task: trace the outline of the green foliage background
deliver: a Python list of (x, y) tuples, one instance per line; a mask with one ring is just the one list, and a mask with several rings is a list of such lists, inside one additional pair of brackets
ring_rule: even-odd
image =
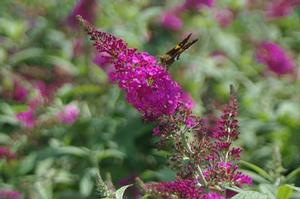
[[(65, 23), (65, 19), (76, 3), (72, 0), (15, 0), (0, 0), (0, 93), (11, 87), (13, 75), (25, 71), (32, 73), (32, 66), (50, 71), (49, 76), (44, 77), (48, 82), (55, 78), (52, 72), (53, 68), (59, 66), (73, 76), (73, 81), (61, 87), (55, 94), (53, 101), (41, 111), (42, 118), (47, 121), (63, 105), (73, 101), (78, 103), (81, 111), (80, 118), (72, 125), (55, 124), (30, 130), (22, 128), (15, 119), (15, 113), (25, 110), (27, 106), (1, 96), (0, 103), (0, 145), (10, 146), (17, 154), (17, 159), (10, 162), (0, 161), (0, 188), (11, 188), (24, 193), (27, 198), (96, 198), (95, 183), (98, 168), (103, 177), (110, 173), (113, 181), (117, 186), (120, 179), (135, 175), (139, 176), (145, 181), (164, 181), (173, 179), (175, 174), (166, 167), (165, 154), (155, 149), (155, 138), (151, 135), (153, 125), (143, 121), (138, 112), (125, 102), (123, 95), (116, 86), (110, 84), (104, 72), (92, 62), (94, 51), (88, 38), (81, 29), (71, 30)], [(182, 2), (180, 1), (98, 0), (96, 27), (114, 34), (124, 39), (132, 47), (147, 51), (154, 55), (162, 54), (172, 47), (187, 33), (192, 32), (199, 38), (199, 42), (180, 57), (182, 58), (169, 69), (172, 75), (192, 96), (197, 103), (196, 112), (202, 115), (215, 105), (219, 108), (228, 100), (229, 85), (233, 84), (237, 88), (240, 107), (240, 138), (237, 144), (244, 148), (242, 159), (257, 165), (267, 171), (272, 178), (266, 181), (262, 180), (262, 173), (254, 174), (255, 169), (243, 165), (252, 175), (256, 175), (254, 189), (273, 194), (290, 172), (298, 168), (300, 164), (300, 102), (300, 79), (295, 75), (277, 76), (271, 72), (266, 72), (266, 67), (257, 63), (254, 57), (255, 46), (252, 41), (270, 40), (278, 43), (288, 51), (299, 69), (300, 33), (300, 10), (296, 8), (290, 16), (270, 21), (264, 19), (262, 10), (258, 9), (250, 10), (246, 9), (246, 0), (226, 0), (217, 2), (216, 7), (198, 12), (186, 12), (183, 16), (184, 25), (181, 31), (175, 32), (164, 29), (159, 20), (159, 14)], [(212, 9), (230, 7), (236, 14), (233, 23), (226, 28), (221, 28), (214, 18)], [(79, 55), (73, 56), (73, 45), (76, 39), (83, 39), (83, 49)], [(286, 182), (300, 187), (300, 178), (296, 171)], [(225, 52), (226, 56), (217, 58), (210, 55), (216, 51)], [(276, 151), (276, 146), (280, 149), (281, 158)], [(279, 185), (276, 180), (280, 179)]]

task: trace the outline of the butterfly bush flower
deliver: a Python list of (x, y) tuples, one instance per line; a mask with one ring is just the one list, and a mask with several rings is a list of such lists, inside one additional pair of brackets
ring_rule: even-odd
[(294, 4), (293, 4), (292, 0), (275, 0), (266, 5), (268, 6), (266, 8), (266, 13), (267, 17), (272, 18), (277, 18), (284, 17), (290, 15), (293, 11)]
[(161, 22), (163, 26), (167, 29), (175, 31), (179, 31), (182, 28), (183, 24), (181, 17), (180, 19), (180, 14), (175, 12), (169, 11), (167, 11), (163, 13), (161, 17)]
[(278, 74), (278, 75), (282, 75), (293, 71), (294, 67), (292, 60), (288, 57), (284, 51), (278, 44), (270, 42), (262, 42), (258, 47), (256, 50), (256, 59), (257, 59), (259, 63), (267, 65), (269, 69)]
[(240, 156), (241, 149), (232, 147), (232, 142), (238, 138), (238, 122), (236, 119), (238, 105), (233, 91), (229, 102), (220, 118), (212, 124), (191, 113), (194, 104), (190, 96), (183, 91), (166, 70), (154, 57), (145, 52), (138, 52), (136, 49), (128, 48), (124, 41), (114, 36), (97, 30), (86, 21), (79, 17), (80, 20), (93, 41), (98, 53), (107, 53), (110, 58), (108, 63), (113, 64), (114, 70), (108, 74), (112, 81), (117, 84), (124, 91), (127, 101), (143, 114), (146, 119), (153, 120), (157, 123), (157, 127), (153, 131), (153, 135), (158, 136), (160, 140), (157, 147), (171, 149), (169, 161), (170, 167), (177, 172), (177, 177), (175, 181), (170, 182), (150, 183), (143, 185), (142, 191), (156, 198), (175, 198), (190, 199), (205, 198), (222, 199), (226, 197), (226, 189), (222, 185), (241, 187), (246, 184), (251, 184), (251, 178), (240, 172), (236, 163)]
[(0, 190), (0, 199), (21, 199), (23, 198), (21, 193), (17, 192), (18, 191), (6, 190)]
[(182, 5), (187, 9), (194, 9), (198, 10), (206, 6), (207, 7), (213, 7), (214, 3), (214, 0), (186, 0), (184, 4)]
[(96, 0), (79, 0), (75, 6), (72, 11), (67, 18), (67, 24), (71, 27), (75, 28), (78, 26), (78, 22), (76, 18), (77, 15), (80, 15), (90, 22), (93, 22), (96, 12)]
[(157, 62), (156, 58), (150, 55), (146, 52), (139, 52), (135, 49), (126, 47), (128, 46), (124, 41), (106, 33), (98, 31), (87, 22), (82, 20), (85, 27), (92, 40), (94, 40), (94, 45), (98, 51), (98, 53), (107, 53), (111, 58), (109, 62), (114, 66), (113, 72), (109, 74), (110, 77), (113, 82), (118, 84), (119, 86), (125, 93), (127, 101), (134, 106), (137, 110), (141, 112), (146, 119), (153, 120), (163, 115), (170, 115), (174, 114), (176, 109), (183, 100), (182, 96), (183, 92), (179, 85), (174, 81), (166, 70)]
[(29, 128), (33, 128), (36, 122), (36, 119), (34, 115), (34, 109), (30, 108), (27, 111), (21, 112), (16, 115), (16, 118), (24, 127)]
[(70, 105), (66, 105), (61, 112), (58, 113), (58, 117), (60, 121), (61, 122), (65, 124), (73, 124), (76, 120), (78, 117), (80, 113), (80, 111), (78, 107), (74, 104), (68, 104)]
[[(166, 117), (160, 118), (159, 126), (154, 129), (153, 134), (161, 138), (159, 147), (169, 147), (170, 142), (173, 142), (173, 152), (169, 160), (170, 165), (177, 173), (177, 180), (173, 182), (151, 183), (149, 187), (145, 184), (145, 193), (157, 195), (163, 198), (165, 193), (174, 193), (181, 198), (191, 199), (194, 198), (225, 198), (229, 192), (218, 186), (223, 184), (241, 187), (252, 184), (252, 179), (238, 170), (236, 163), (240, 157), (241, 149), (230, 145), (238, 138), (238, 121), (236, 120), (237, 114), (237, 102), (233, 93), (229, 102), (224, 109), (221, 117), (211, 124), (210, 119), (202, 119), (194, 115), (184, 107), (171, 117)], [(193, 185), (189, 184), (189, 189), (184, 188), (182, 192), (182, 182), (192, 182)], [(162, 190), (166, 186), (172, 185), (170, 189)], [(194, 192), (198, 196), (189, 195)], [(178, 183), (178, 187), (174, 185)], [(205, 192), (211, 190), (207, 193)]]
[(214, 16), (215, 18), (215, 19), (222, 28), (224, 28), (230, 25), (232, 22), (234, 18), (234, 16), (233, 12), (229, 9), (219, 9), (221, 10), (217, 10)]
[(19, 81), (15, 80), (14, 82), (14, 86), (13, 99), (17, 101), (18, 102), (24, 102), (26, 99), (28, 94), (28, 90), (23, 86), (22, 85)]
[(93, 60), (93, 63), (97, 65), (98, 66), (109, 75), (110, 73), (114, 71), (114, 66), (110, 63), (112, 63), (112, 58), (109, 54), (105, 53), (96, 53), (96, 54)]
[(16, 158), (16, 154), (9, 149), (9, 148), (2, 146), (0, 146), (0, 160), (3, 159), (7, 160), (11, 160)]

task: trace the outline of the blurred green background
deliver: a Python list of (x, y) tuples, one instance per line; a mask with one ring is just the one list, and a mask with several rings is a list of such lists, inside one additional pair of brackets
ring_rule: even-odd
[[(118, 187), (124, 183), (132, 183), (133, 176), (139, 176), (145, 181), (166, 181), (174, 178), (174, 173), (168, 169), (164, 153), (155, 149), (156, 138), (152, 136), (153, 124), (143, 121), (138, 112), (125, 102), (122, 92), (109, 82), (105, 72), (93, 62), (95, 52), (87, 36), (79, 26), (70, 26), (66, 20), (76, 4), (76, 0), (0, 0), (0, 145), (10, 148), (17, 156), (11, 160), (0, 159), (0, 188), (11, 189), (21, 192), (25, 198), (96, 198), (95, 179), (98, 168), (104, 178), (110, 173), (114, 184)], [(214, 7), (197, 10), (186, 10), (180, 16), (183, 25), (177, 30), (169, 29), (161, 23), (161, 15), (181, 5), (184, 1), (134, 0), (96, 0), (97, 6), (92, 8), (95, 15), (93, 23), (101, 30), (106, 31), (124, 39), (130, 46), (157, 56), (163, 54), (190, 32), (200, 40), (192, 48), (186, 51), (170, 69), (172, 75), (193, 98), (197, 105), (194, 112), (203, 115), (213, 109), (219, 109), (227, 102), (230, 84), (234, 85), (238, 92), (238, 98), (240, 105), (240, 138), (237, 144), (243, 147), (242, 159), (252, 163), (267, 171), (274, 181), (265, 182), (257, 175), (255, 179), (255, 188), (265, 190), (261, 184), (277, 185), (275, 179), (282, 178), (300, 166), (300, 82), (299, 78), (300, 24), (300, 9), (296, 7), (290, 15), (270, 20), (265, 18), (263, 6), (250, 6), (246, 0), (226, 0), (215, 2)], [(272, 41), (282, 46), (293, 60), (296, 69), (293, 73), (279, 76), (257, 62), (254, 55), (257, 43), (266, 40)], [(43, 103), (34, 114), (38, 121), (34, 128), (25, 128), (16, 118), (16, 114), (28, 109), (30, 101), (37, 95), (39, 82), (43, 82), (46, 92)], [(75, 103), (80, 110), (80, 115), (74, 123), (68, 125), (56, 121), (57, 112), (70, 103)], [(223, 27), (215, 16), (221, 9), (229, 9), (232, 14), (229, 24)], [(13, 95), (16, 84), (24, 86), (28, 94), (24, 100), (16, 100)], [(300, 178), (296, 171), (288, 182), (300, 187)], [(277, 147), (280, 153), (276, 152)], [(245, 169), (250, 170), (246, 165)], [(254, 175), (253, 171), (248, 172)]]

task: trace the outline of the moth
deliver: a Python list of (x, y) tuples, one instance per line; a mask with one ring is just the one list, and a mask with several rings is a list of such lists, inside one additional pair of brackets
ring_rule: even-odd
[(173, 48), (164, 54), (159, 57), (160, 59), (161, 64), (168, 69), (170, 65), (171, 65), (177, 60), (178, 60), (182, 52), (183, 52), (189, 48), (191, 46), (198, 41), (198, 39), (192, 40), (194, 41), (189, 42), (190, 36), (191, 38), (192, 33), (191, 33), (179, 43)]

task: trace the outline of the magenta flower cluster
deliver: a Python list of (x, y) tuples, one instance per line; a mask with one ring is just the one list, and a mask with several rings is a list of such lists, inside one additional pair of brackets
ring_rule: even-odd
[(127, 101), (143, 114), (146, 119), (153, 120), (163, 115), (170, 115), (174, 114), (177, 107), (182, 103), (191, 104), (192, 102), (188, 101), (179, 85), (175, 82), (164, 68), (164, 67), (160, 65), (154, 57), (145, 52), (138, 52), (136, 49), (130, 48), (120, 39), (106, 33), (97, 31), (84, 20), (84, 24), (99, 53), (106, 53), (106, 64), (111, 63), (114, 68), (109, 74), (111, 80), (119, 85), (119, 86), (125, 93)]
[(68, 124), (73, 124), (77, 119), (80, 113), (80, 111), (78, 107), (74, 104), (69, 104), (65, 106), (62, 111), (59, 112), (58, 115), (57, 115), (61, 123)]
[(178, 196), (179, 198), (194, 199), (200, 199), (201, 192), (197, 187), (197, 182), (194, 180), (178, 180), (171, 182), (153, 183), (149, 183), (145, 185), (145, 189), (151, 194), (155, 196), (156, 194), (158, 198), (171, 199), (175, 197), (173, 196)]
[(0, 146), (0, 160), (3, 159), (7, 160), (11, 160), (16, 158), (16, 154), (9, 149), (8, 147)]
[(282, 75), (293, 71), (294, 67), (294, 65), (292, 61), (286, 54), (283, 48), (281, 48), (278, 44), (271, 42), (265, 41), (267, 42), (264, 42), (260, 43), (256, 51), (256, 57), (258, 61), (259, 62), (263, 64), (267, 65), (270, 70), (278, 74), (278, 75)]
[[(233, 93), (229, 102), (224, 109), (220, 118), (216, 118), (211, 116), (206, 119), (201, 119), (183, 108), (175, 113), (172, 118), (161, 118), (158, 126), (154, 129), (153, 134), (161, 138), (160, 147), (168, 147), (171, 140), (173, 141), (174, 149), (173, 155), (169, 159), (171, 168), (177, 171), (177, 176), (179, 180), (193, 180), (198, 186), (194, 187), (192, 193), (198, 192), (200, 198), (221, 198), (228, 197), (228, 191), (220, 189), (216, 190), (212, 189), (214, 193), (210, 192), (206, 194), (207, 187), (213, 187), (217, 184), (223, 184), (240, 187), (252, 184), (252, 179), (238, 170), (236, 163), (240, 157), (241, 149), (237, 147), (232, 147), (232, 143), (238, 138), (238, 132), (237, 109), (238, 105)], [(161, 195), (162, 192), (160, 187), (166, 187), (175, 192), (178, 187), (178, 195), (190, 194), (187, 188), (182, 194), (180, 187), (173, 186), (173, 183), (153, 183), (148, 191)], [(194, 139), (189, 141), (187, 137), (191, 137)], [(194, 197), (181, 197), (189, 199)]]
[(33, 108), (29, 108), (27, 111), (21, 112), (17, 114), (16, 113), (16, 118), (24, 127), (29, 128), (33, 128), (36, 122), (36, 119), (34, 115), (34, 110)]
[(6, 190), (0, 190), (0, 199), (21, 199), (23, 198), (21, 193), (17, 192), (18, 191)]
[[(157, 196), (157, 198), (171, 198), (174, 196), (185, 199), (203, 198), (212, 199), (223, 199), (226, 194), (226, 189), (214, 186), (223, 184), (242, 187), (243, 185), (252, 183), (251, 178), (239, 172), (236, 163), (240, 156), (241, 149), (232, 147), (232, 142), (238, 138), (238, 123), (236, 119), (237, 113), (237, 102), (233, 90), (229, 103), (225, 108), (221, 117), (213, 125), (192, 114), (191, 110), (194, 104), (190, 96), (184, 92), (176, 82), (172, 79), (170, 75), (163, 66), (159, 64), (155, 58), (146, 52), (138, 52), (136, 49), (128, 48), (124, 41), (106, 33), (98, 31), (91, 25), (81, 17), (78, 17), (91, 37), (99, 54), (105, 56), (104, 64), (110, 64), (112, 68), (108, 74), (111, 81), (118, 84), (120, 88), (124, 91), (127, 101), (140, 111), (145, 118), (149, 120), (155, 120), (159, 125), (154, 129), (153, 134), (160, 137), (159, 147), (165, 147), (172, 148), (170, 160), (170, 164), (171, 168), (177, 171), (177, 180), (172, 182), (152, 183), (146, 184), (143, 188), (144, 192), (151, 195)], [(189, 141), (189, 137), (194, 138)]]
[(272, 18), (277, 18), (284, 17), (290, 15), (293, 11), (294, 7), (300, 5), (300, 1), (298, 0), (274, 0), (267, 4), (266, 11), (266, 13), (267, 17)]
[(78, 26), (78, 22), (76, 18), (77, 15), (80, 15), (84, 17), (87, 21), (92, 22), (93, 22), (96, 12), (96, 0), (79, 0), (75, 6), (72, 11), (67, 18), (67, 23), (69, 26), (74, 28)]
[(185, 12), (189, 10), (200, 10), (205, 7), (212, 7), (214, 4), (214, 0), (186, 0), (184, 3), (174, 8), (164, 12), (161, 16), (161, 24), (167, 29), (174, 31), (178, 31), (182, 28), (183, 24), (181, 17), (181, 15)]

